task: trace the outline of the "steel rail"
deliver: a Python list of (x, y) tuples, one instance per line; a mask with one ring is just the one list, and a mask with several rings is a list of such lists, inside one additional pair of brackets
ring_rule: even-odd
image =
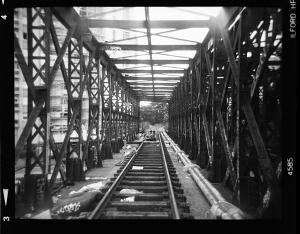
[(116, 179), (105, 194), (94, 210), (88, 218), (90, 220), (99, 218), (106, 207), (108, 202), (109, 202), (114, 193), (121, 181), (124, 177), (126, 173), (135, 159), (144, 143), (143, 141), (138, 148), (135, 153), (128, 162)]
[(163, 146), (162, 141), (161, 133), (159, 133), (159, 140), (162, 154), (163, 162), (165, 173), (166, 178), (167, 182), (167, 186), (168, 188), (170, 201), (172, 213), (173, 218), (176, 219), (180, 219), (180, 217), (176, 200), (171, 180), (170, 175), (167, 164), (166, 160)]

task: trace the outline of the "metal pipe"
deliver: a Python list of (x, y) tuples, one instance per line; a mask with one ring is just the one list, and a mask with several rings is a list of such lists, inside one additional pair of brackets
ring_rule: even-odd
[[(197, 185), (204, 194), (206, 198), (212, 206), (215, 202), (216, 204), (216, 198), (207, 187), (207, 185), (201, 181), (202, 177), (197, 174), (197, 170), (194, 170), (196, 169), (191, 167), (186, 170), (189, 172), (196, 183)], [(169, 142), (170, 142), (176, 153), (179, 157), (184, 166), (191, 165), (192, 165), (187, 158), (182, 156), (183, 153), (176, 144), (174, 144), (172, 140), (166, 135), (165, 136)]]
[[(223, 197), (210, 183), (202, 174), (198, 168), (194, 167), (192, 167), (193, 166), (194, 164), (189, 160), (185, 154), (173, 141), (165, 132), (162, 132), (162, 135), (168, 140), (171, 145), (184, 166), (187, 166), (187, 171), (188, 171), (195, 182), (196, 184), (203, 193), (210, 204), (215, 210), (217, 210), (220, 215), (222, 219), (241, 219), (245, 218), (241, 211), (237, 208), (237, 209), (241, 212), (237, 213), (228, 212), (229, 210), (224, 211), (224, 207), (222, 210), (220, 207), (220, 202), (224, 202), (228, 203)], [(232, 207), (236, 207), (235, 206), (231, 204)], [(190, 165), (192, 166), (188, 168), (189, 164)]]
[[(192, 175), (192, 176), (194, 180), (200, 181), (200, 184), (196, 184), (200, 187), (202, 187), (201, 191), (206, 194), (207, 194), (207, 198), (210, 202), (211, 205), (221, 201), (226, 201), (221, 195), (207, 180), (201, 173), (199, 170), (193, 167), (191, 167), (186, 170)], [(180, 159), (184, 165), (184, 166), (193, 165), (190, 160), (186, 157), (184, 153), (177, 145), (173, 144), (172, 140), (167, 136), (167, 138), (173, 147), (175, 147), (175, 150)], [(210, 198), (213, 197), (213, 199)]]

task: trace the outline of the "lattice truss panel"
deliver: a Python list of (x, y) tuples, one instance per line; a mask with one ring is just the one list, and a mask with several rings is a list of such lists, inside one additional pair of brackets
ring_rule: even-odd
[[(16, 158), (17, 160), (26, 143), (26, 170), (25, 175), (30, 175), (33, 169), (37, 166), (41, 169), (40, 173), (45, 174), (50, 173), (52, 169), (50, 165), (50, 154), (51, 150), (55, 160), (59, 162), (60, 152), (55, 142), (52, 134), (50, 130), (50, 89), (59, 66), (65, 71), (62, 60), (68, 44), (75, 29), (67, 30), (67, 34), (63, 39), (62, 45), (59, 44), (57, 35), (54, 28), (52, 12), (47, 8), (27, 8), (28, 54), (28, 64), (26, 63), (24, 55), (21, 49), (16, 34), (14, 38), (15, 50), (15, 55), (21, 68), (23, 74), (28, 87), (28, 120), (16, 145)], [(65, 180), (65, 169), (61, 164), (57, 164), (54, 169), (55, 174), (60, 171), (62, 179)], [(50, 61), (50, 50), (53, 45), (57, 55), (53, 61)], [(51, 181), (54, 180), (52, 175)]]
[[(81, 177), (83, 166), (91, 154), (96, 152), (98, 156), (98, 166), (101, 166), (101, 149), (103, 140), (110, 145), (112, 140), (123, 138), (129, 134), (133, 136), (137, 129), (129, 129), (130, 121), (136, 121), (133, 126), (137, 126), (138, 113), (133, 111), (133, 107), (138, 102), (126, 82), (122, 81), (120, 73), (116, 72), (107, 55), (103, 57), (90, 42), (83, 31), (89, 28), (82, 28), (80, 16), (71, 8), (67, 10), (63, 8), (36, 8), (27, 8), (28, 54), (28, 64), (21, 49), (17, 36), (14, 36), (15, 56), (19, 64), (28, 87), (28, 120), (16, 145), (16, 161), (20, 156), (22, 152), (26, 148), (26, 176), (31, 175), (38, 166), (41, 174), (47, 178), (47, 174), (51, 174), (48, 192), (53, 189), (58, 173), (60, 173), (63, 183), (72, 178), (71, 158), (77, 157), (80, 161), (80, 170), (75, 177)], [(62, 142), (56, 142), (50, 129), (50, 92), (53, 82), (56, 77), (58, 69), (60, 70), (68, 97), (68, 119), (67, 130), (64, 135)], [(82, 123), (83, 97), (88, 97), (88, 123)], [(87, 137), (83, 140), (83, 124), (87, 124)], [(51, 153), (55, 161), (55, 165), (50, 163)]]
[[(28, 39), (28, 66), (31, 77), (31, 81), (36, 89), (36, 95), (41, 96), (45, 101), (49, 95), (48, 89), (47, 89), (50, 65), (49, 49), (50, 47), (50, 35), (47, 29), (49, 26), (49, 20), (50, 12), (40, 8), (30, 9), (27, 11), (29, 24), (28, 29), (29, 38)], [(27, 140), (27, 157), (26, 164), (27, 162), (26, 172), (28, 175), (37, 164), (42, 169), (43, 173), (48, 172), (49, 168), (49, 149), (46, 145), (47, 140), (49, 140), (49, 122), (48, 110), (49, 108), (49, 103), (44, 103), (34, 123), (30, 134)], [(32, 96), (29, 96), (28, 103), (28, 113), (32, 113), (36, 105), (33, 100)], [(33, 152), (33, 144), (38, 142), (43, 145), (41, 152)], [(41, 21), (43, 25), (40, 25)], [(32, 164), (32, 159), (34, 160)]]
[(103, 67), (102, 71), (103, 83), (103, 102), (104, 106), (103, 111), (103, 140), (106, 141), (110, 142), (111, 136), (111, 78), (110, 73), (109, 75), (106, 67)]
[[(93, 59), (91, 63), (91, 67), (89, 75), (88, 85), (87, 89), (89, 98), (89, 118), (88, 127), (87, 140), (86, 142), (83, 156), (84, 160), (87, 158), (89, 153), (93, 154), (96, 152), (99, 157), (101, 151), (100, 146), (101, 140), (100, 136), (101, 122), (100, 115), (102, 108), (100, 108), (102, 92), (101, 93), (100, 71), (100, 67), (99, 60)], [(89, 162), (87, 164), (88, 170), (92, 167)], [(98, 165), (101, 165), (101, 161), (98, 156)]]
[(111, 86), (111, 93), (112, 91), (111, 100), (111, 109), (112, 107), (111, 111), (112, 117), (111, 122), (112, 120), (112, 140), (115, 141), (116, 141), (117, 137), (118, 118), (117, 105), (117, 84), (115, 75), (114, 75), (110, 78), (112, 79)]
[(216, 19), (215, 25), (210, 28), (208, 39), (202, 45), (194, 62), (176, 88), (169, 103), (169, 115), (170, 133), (172, 137), (190, 156), (202, 168), (208, 170), (210, 179), (215, 182), (224, 182), (233, 192), (233, 200), (237, 200), (240, 204), (257, 214), (262, 214), (267, 206), (280, 197), (279, 179), (281, 170), (280, 139), (279, 128), (281, 121), (281, 112), (280, 81), (282, 40), (281, 13), (280, 9), (253, 9), (245, 8), (229, 30), (223, 25), (221, 20)]
[(68, 63), (68, 74), (71, 86), (71, 92), (74, 102), (73, 106), (68, 105), (68, 122), (70, 122), (71, 116), (73, 116), (76, 108), (78, 112), (76, 115), (75, 121), (68, 145), (67, 161), (68, 163), (70, 156), (82, 158), (82, 138), (81, 123), (82, 101), (80, 97), (80, 93), (82, 92), (83, 68), (82, 40), (71, 39), (69, 46), (68, 55), (69, 56)]

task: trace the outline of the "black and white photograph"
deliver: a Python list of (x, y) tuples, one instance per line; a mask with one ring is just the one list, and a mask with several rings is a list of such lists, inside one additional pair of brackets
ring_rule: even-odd
[[(288, 50), (295, 53), (296, 48), (285, 47), (287, 40), (296, 41), (296, 1), (290, 0), (288, 8), (279, 6), (201, 6), (201, 2), (194, 6), (99, 6), (17, 6), (11, 9), (10, 19), (13, 23), (13, 71), (6, 75), (12, 81), (11, 100), (12, 123), (3, 130), (1, 135), (1, 218), (2, 225), (15, 220), (64, 220), (65, 225), (72, 220), (165, 220), (235, 220), (285, 220), (285, 191), (293, 191), (297, 187), (285, 190), (283, 185), (296, 186), (282, 177), (295, 180), (295, 145), (296, 127), (290, 118), (296, 118), (296, 101), (285, 104), (291, 99), (296, 99), (296, 86), (288, 81), (295, 79), (296, 62), (287, 64), (285, 60)], [(13, 212), (5, 214), (6, 206), (13, 207)], [(12, 144), (9, 155), (2, 150)], [(285, 117), (285, 109), (289, 109), (289, 118)], [(5, 139), (5, 131), (11, 131), (9, 137)], [(3, 170), (11, 172), (7, 177)], [(284, 71), (290, 67), (290, 74)]]

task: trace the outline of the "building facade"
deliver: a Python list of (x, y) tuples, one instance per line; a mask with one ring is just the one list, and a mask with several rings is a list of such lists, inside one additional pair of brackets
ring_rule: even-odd
[[(59, 69), (52, 85), (50, 93), (50, 117), (51, 115), (50, 129), (53, 134), (55, 142), (60, 143), (62, 142), (67, 129), (68, 103), (67, 91), (64, 85), (64, 81), (60, 69)], [(28, 88), (20, 68), (17, 62), (16, 58), (14, 58), (14, 104), (15, 122), (15, 144), (16, 144), (25, 126), (28, 116), (28, 106), (27, 102), (28, 98)], [(14, 31), (18, 39), (26, 61), (28, 61), (27, 23), (27, 8), (14, 8)], [(121, 35), (118, 30), (108, 29), (99, 29), (98, 33), (100, 41), (112, 41), (117, 38), (127, 39), (135, 33), (124, 31)], [(83, 140), (85, 140), (87, 136), (88, 122), (89, 104), (87, 90), (85, 90), (83, 94), (82, 112), (83, 136)], [(67, 31), (63, 25), (53, 16), (53, 22), (55, 26), (57, 36), (60, 43), (62, 44)], [(96, 14), (101, 16), (101, 8), (95, 7), (87, 12), (86, 7), (75, 7), (75, 10), (83, 17)], [(50, 40), (50, 63), (52, 67), (56, 59), (56, 54), (53, 42)], [(130, 14), (130, 9), (121, 12), (127, 16)], [(65, 66), (68, 66), (68, 61), (65, 59)], [(86, 58), (88, 57), (88, 53), (86, 50), (85, 53)], [(67, 49), (65, 58), (67, 57), (68, 51)], [(38, 137), (35, 143), (39, 143)]]

